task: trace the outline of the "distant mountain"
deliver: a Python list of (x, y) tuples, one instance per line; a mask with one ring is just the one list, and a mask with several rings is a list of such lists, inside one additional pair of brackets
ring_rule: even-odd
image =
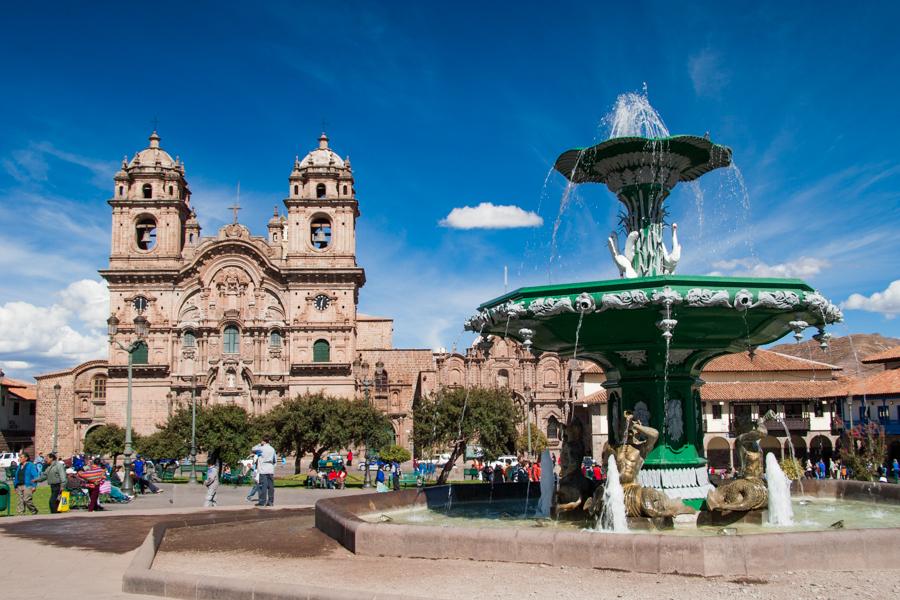
[(770, 350), (798, 357), (827, 363), (843, 367), (842, 376), (856, 376), (858, 372), (865, 375), (880, 371), (884, 368), (880, 364), (868, 365), (856, 362), (866, 357), (892, 347), (900, 345), (900, 339), (887, 337), (877, 334), (854, 334), (846, 336), (835, 337), (830, 340), (828, 350), (824, 351), (820, 349), (818, 342), (811, 340), (800, 343), (788, 343), (766, 348)]

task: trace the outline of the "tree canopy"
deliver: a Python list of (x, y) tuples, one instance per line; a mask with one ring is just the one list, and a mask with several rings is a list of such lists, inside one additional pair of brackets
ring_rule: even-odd
[(304, 454), (312, 454), (312, 464), (316, 463), (325, 451), (365, 445), (371, 450), (387, 446), (393, 441), (393, 430), (388, 418), (373, 406), (365, 401), (335, 397), (322, 393), (301, 395), (278, 405), (265, 417), (268, 429), (272, 435), (272, 443), (279, 452), (286, 454), (292, 453), (296, 455), (295, 472), (301, 472), (300, 461)]
[(411, 459), (411, 454), (409, 450), (402, 446), (398, 445), (391, 445), (379, 450), (379, 456), (383, 461), (392, 462), (403, 463)]
[[(250, 454), (250, 449), (260, 441), (264, 424), (261, 419), (253, 418), (242, 407), (226, 404), (225, 405), (197, 406), (196, 417), (196, 433), (198, 453), (206, 453), (211, 460), (233, 465)], [(189, 454), (191, 446), (191, 407), (182, 407), (172, 414), (166, 423), (159, 426), (160, 430), (137, 445), (143, 453), (154, 458), (183, 458)]]
[(114, 466), (116, 462), (117, 456), (124, 453), (125, 437), (125, 430), (117, 425), (111, 424), (97, 427), (89, 431), (85, 438), (84, 445), (84, 452), (91, 455), (107, 456), (112, 458)]
[(433, 396), (419, 400), (414, 407), (414, 443), (419, 455), (424, 457), (427, 452), (436, 453), (448, 449), (451, 456), (438, 478), (438, 483), (445, 483), (454, 462), (464, 453), (466, 445), (477, 442), (483, 449), (486, 458), (491, 459), (509, 452), (515, 447), (518, 426), (522, 419), (522, 411), (514, 402), (508, 390), (502, 389), (473, 387), (468, 389), (460, 388), (442, 388)]
[[(534, 422), (530, 423), (531, 435), (531, 459), (535, 458), (540, 456), (544, 449), (548, 447), (549, 443), (546, 436)], [(516, 438), (516, 454), (528, 454), (528, 437), (527, 428), (523, 428)]]

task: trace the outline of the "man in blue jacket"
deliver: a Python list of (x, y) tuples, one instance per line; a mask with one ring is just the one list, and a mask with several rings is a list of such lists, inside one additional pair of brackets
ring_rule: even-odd
[(19, 462), (14, 475), (15, 488), (19, 497), (19, 501), (17, 509), (17, 514), (24, 514), (27, 509), (33, 516), (39, 513), (33, 502), (33, 493), (37, 486), (38, 471), (27, 452), (22, 452), (19, 458)]

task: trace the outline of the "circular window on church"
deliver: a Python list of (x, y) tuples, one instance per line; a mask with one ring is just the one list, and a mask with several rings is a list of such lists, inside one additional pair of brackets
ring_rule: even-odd
[(151, 251), (156, 247), (157, 241), (157, 224), (155, 218), (148, 216), (144, 216), (137, 221), (135, 231), (137, 247), (143, 251)]

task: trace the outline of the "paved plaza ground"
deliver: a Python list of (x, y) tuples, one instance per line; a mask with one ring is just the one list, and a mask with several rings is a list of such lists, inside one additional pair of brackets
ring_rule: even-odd
[[(355, 556), (313, 527), (313, 510), (281, 519), (170, 529), (153, 564), (154, 570), (199, 574), (209, 578), (230, 577), (333, 587), (360, 598), (390, 592), (425, 598), (542, 598), (565, 599), (588, 598), (663, 598), (680, 599), (748, 597), (779, 600), (900, 597), (900, 570), (884, 571), (840, 572), (840, 565), (827, 565), (827, 551), (810, 559), (828, 570), (800, 573), (772, 573), (750, 578), (710, 579), (611, 572), (588, 569), (451, 560), (405, 559)], [(66, 515), (0, 519), (1, 576), (6, 584), (4, 598), (87, 597), (97, 600), (124, 600), (148, 597), (121, 593), (122, 574), (153, 523), (180, 518), (201, 518), (210, 512), (201, 508), (203, 490), (182, 485), (165, 485), (166, 494), (142, 497), (127, 505), (115, 505), (103, 513), (76, 512)], [(279, 507), (311, 507), (316, 499), (337, 494), (361, 493), (361, 490), (332, 490), (278, 489), (276, 500)], [(226, 487), (220, 491), (221, 506), (211, 512), (273, 510), (243, 507), (247, 489)]]

